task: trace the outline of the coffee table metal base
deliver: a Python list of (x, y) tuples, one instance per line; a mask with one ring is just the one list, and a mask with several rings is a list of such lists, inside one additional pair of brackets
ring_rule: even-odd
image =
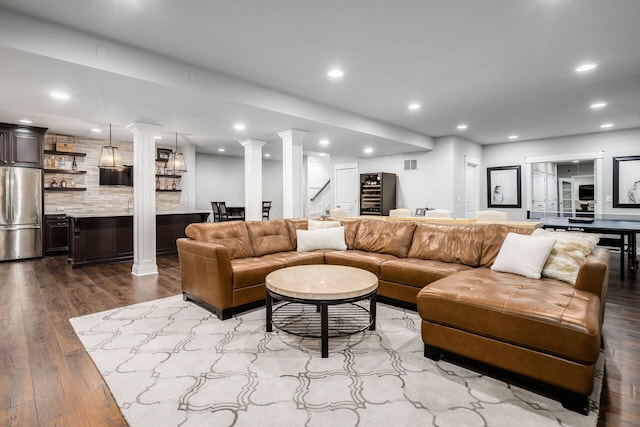
[[(274, 326), (285, 332), (307, 337), (321, 337), (321, 358), (328, 358), (328, 341), (330, 336), (342, 336), (351, 335), (368, 329), (374, 331), (376, 318), (376, 300), (377, 290), (361, 296), (346, 299), (326, 300), (318, 300), (295, 298), (281, 295), (267, 289), (266, 300), (266, 332), (272, 332)], [(368, 321), (350, 322), (350, 326), (345, 327), (344, 322), (345, 318), (341, 318), (342, 327), (334, 328), (330, 334), (329, 319), (329, 306), (343, 305), (350, 304), (350, 308), (342, 310), (342, 314), (348, 313), (348, 317), (362, 315), (368, 316)], [(300, 304), (316, 306), (320, 314), (320, 333), (317, 332), (317, 328), (308, 328), (308, 323), (298, 328), (295, 327), (296, 323), (302, 323), (303, 321), (300, 316), (304, 315), (304, 311), (294, 306)], [(363, 305), (352, 304), (362, 300), (370, 299), (369, 311)], [(274, 321), (274, 314), (278, 311), (282, 313), (282, 321)], [(273, 303), (277, 300), (287, 301), (285, 303), (274, 308)], [(341, 316), (341, 312), (337, 312), (336, 316)]]

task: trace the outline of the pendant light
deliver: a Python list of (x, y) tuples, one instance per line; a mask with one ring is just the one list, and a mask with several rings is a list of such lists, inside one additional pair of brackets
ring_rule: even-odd
[(170, 154), (167, 164), (167, 171), (172, 173), (179, 172), (186, 172), (186, 167), (183, 154), (178, 152), (177, 143), (178, 139), (178, 135), (176, 131), (176, 136), (175, 151)]
[(112, 146), (111, 122), (109, 125), (109, 146), (103, 146), (100, 155), (98, 167), (107, 168), (111, 168), (116, 167), (119, 160), (118, 149), (119, 148)]

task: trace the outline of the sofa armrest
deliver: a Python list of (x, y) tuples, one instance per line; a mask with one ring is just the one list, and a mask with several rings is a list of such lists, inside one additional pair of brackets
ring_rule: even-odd
[(608, 285), (610, 251), (602, 247), (595, 247), (593, 253), (586, 257), (579, 270), (575, 285), (576, 289), (584, 290), (597, 295), (600, 299), (600, 326), (602, 326), (607, 295)]
[(223, 310), (233, 306), (232, 295), (232, 271), (230, 255), (226, 247), (220, 245), (192, 240), (188, 238), (177, 239), (177, 244), (181, 273), (182, 291), (216, 308)]

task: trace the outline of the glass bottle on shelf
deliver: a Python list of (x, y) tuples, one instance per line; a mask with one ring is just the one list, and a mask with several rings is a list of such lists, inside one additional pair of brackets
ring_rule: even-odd
[(66, 169), (66, 163), (63, 157), (61, 156), (59, 161), (58, 164), (60, 169)]
[(60, 187), (63, 188), (67, 188), (68, 183), (67, 182), (66, 178), (64, 177), (63, 176), (60, 183)]
[(177, 188), (176, 180), (174, 179), (173, 178), (172, 186), (172, 190), (174, 190), (174, 192)]
[(51, 179), (50, 186), (52, 188), (58, 188), (58, 183), (56, 177), (52, 177)]
[(56, 161), (54, 156), (51, 156), (51, 159), (49, 165), (50, 169), (56, 169)]
[(167, 178), (165, 181), (164, 189), (167, 190), (169, 189), (169, 181)]
[(71, 167), (73, 171), (77, 170), (77, 165), (76, 158), (77, 157), (73, 156), (72, 167)]
[(157, 190), (160, 189), (160, 178), (158, 177), (156, 177), (156, 181), (155, 185)]
[(76, 183), (73, 177), (70, 180), (70, 187), (72, 188), (76, 188)]

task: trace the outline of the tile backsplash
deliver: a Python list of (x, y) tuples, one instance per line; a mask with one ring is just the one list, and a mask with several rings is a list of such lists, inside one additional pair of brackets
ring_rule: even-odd
[[(45, 188), (49, 186), (52, 178), (56, 177), (58, 184), (63, 177), (68, 180), (73, 179), (78, 187), (87, 187), (86, 191), (45, 192), (45, 213), (67, 212), (80, 213), (98, 213), (108, 211), (117, 211), (133, 205), (133, 187), (123, 186), (99, 186), (99, 170), (97, 166), (102, 146), (109, 143), (103, 139), (98, 139), (75, 137), (75, 151), (79, 153), (86, 153), (85, 157), (76, 156), (77, 170), (86, 170), (86, 174), (76, 175), (61, 173), (48, 173), (44, 174)], [(158, 192), (156, 196), (156, 210), (180, 210), (180, 192)], [(113, 140), (112, 145), (118, 147), (119, 155), (123, 165), (133, 165), (133, 146), (131, 142)], [(65, 142), (70, 139), (52, 134), (45, 134), (45, 150), (53, 150), (55, 141), (59, 142), (64, 138)], [(66, 166), (70, 170), (73, 157), (65, 157)], [(45, 168), (47, 168), (52, 156), (45, 154)], [(56, 163), (60, 161), (60, 156), (55, 156)], [(178, 189), (181, 181), (177, 179)]]

